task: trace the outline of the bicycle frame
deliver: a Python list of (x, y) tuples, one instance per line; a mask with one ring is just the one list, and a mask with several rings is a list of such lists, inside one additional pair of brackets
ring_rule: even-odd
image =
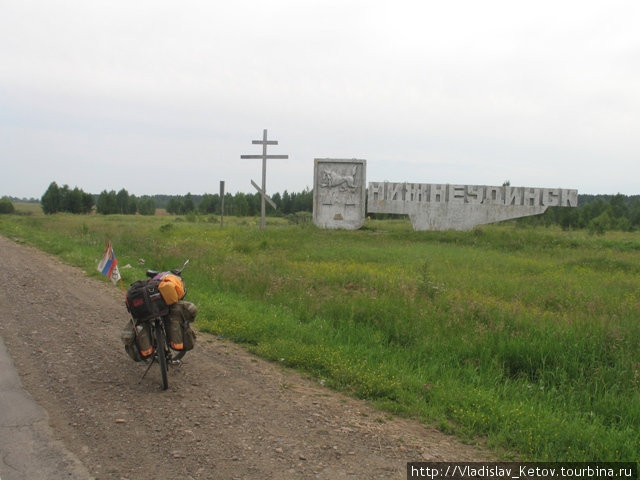
[(180, 359), (184, 353), (174, 358), (168, 346), (165, 325), (164, 317), (156, 317), (149, 320), (151, 335), (151, 342), (154, 348), (154, 352), (151, 357), (151, 361), (141, 378), (139, 384), (143, 380), (153, 364), (157, 362), (161, 370), (162, 388), (164, 390), (168, 389), (168, 371), (169, 365), (180, 365)]

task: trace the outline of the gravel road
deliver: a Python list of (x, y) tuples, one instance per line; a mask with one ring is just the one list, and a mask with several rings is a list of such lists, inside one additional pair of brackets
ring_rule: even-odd
[[(89, 278), (80, 270), (61, 263), (58, 259), (0, 236), (0, 333), (26, 391), (46, 412), (51, 440), (62, 446), (76, 462), (56, 464), (61, 479), (83, 471), (92, 479), (116, 480), (158, 478), (207, 479), (405, 479), (407, 461), (454, 461), (491, 459), (491, 455), (414, 421), (394, 418), (373, 409), (365, 403), (331, 391), (304, 376), (258, 358), (230, 342), (199, 332), (196, 348), (185, 356), (183, 365), (169, 372), (169, 390), (161, 392), (158, 367), (154, 366), (145, 379), (139, 382), (146, 365), (133, 363), (126, 355), (118, 335), (127, 318), (122, 291), (108, 282)], [(10, 478), (7, 473), (0, 472), (3, 480)], [(13, 478), (20, 478), (20, 472), (12, 472)]]

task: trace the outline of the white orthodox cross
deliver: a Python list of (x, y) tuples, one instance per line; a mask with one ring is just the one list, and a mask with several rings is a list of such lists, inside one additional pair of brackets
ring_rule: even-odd
[(261, 229), (265, 229), (265, 224), (266, 208), (265, 201), (268, 201), (275, 209), (276, 205), (267, 194), (266, 187), (266, 163), (267, 159), (288, 159), (288, 155), (267, 155), (267, 145), (277, 145), (279, 141), (267, 140), (267, 130), (263, 129), (263, 140), (253, 140), (251, 144), (262, 144), (262, 155), (241, 155), (241, 159), (262, 159), (262, 186), (260, 189), (252, 179), (251, 182), (255, 189), (256, 188), (261, 195)]

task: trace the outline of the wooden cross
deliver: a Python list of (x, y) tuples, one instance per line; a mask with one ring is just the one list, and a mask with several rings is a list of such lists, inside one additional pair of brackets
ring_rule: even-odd
[(266, 189), (266, 163), (267, 159), (288, 159), (288, 155), (267, 155), (267, 145), (277, 145), (279, 141), (267, 140), (267, 130), (263, 129), (263, 140), (253, 140), (251, 144), (262, 144), (262, 155), (241, 155), (241, 159), (262, 159), (262, 188), (258, 188), (255, 182), (251, 181), (252, 185), (258, 190), (261, 195), (261, 229), (265, 228), (266, 205), (264, 200), (268, 200), (271, 205), (274, 205), (273, 201), (268, 197)]

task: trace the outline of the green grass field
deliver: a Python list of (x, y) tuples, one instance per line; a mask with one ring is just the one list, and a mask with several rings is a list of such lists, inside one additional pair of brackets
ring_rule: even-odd
[(408, 221), (369, 221), (360, 232), (330, 231), (292, 225), (270, 218), (265, 232), (258, 230), (259, 219), (225, 218), (224, 230), (214, 217), (71, 216), (0, 216), (0, 233), (12, 239), (35, 245), (98, 277), (95, 268), (107, 239), (112, 240), (126, 284), (143, 277), (144, 268), (170, 269), (191, 257), (191, 264), (185, 274), (189, 299), (200, 307), (199, 328), (230, 338), (267, 359), (307, 372), (327, 386), (369, 400), (386, 411), (423, 420), (468, 441), (482, 441), (501, 457), (543, 461), (637, 461), (640, 457), (640, 233), (609, 233), (603, 236), (538, 228), (517, 228), (511, 225), (485, 227), (469, 232), (413, 232)]

